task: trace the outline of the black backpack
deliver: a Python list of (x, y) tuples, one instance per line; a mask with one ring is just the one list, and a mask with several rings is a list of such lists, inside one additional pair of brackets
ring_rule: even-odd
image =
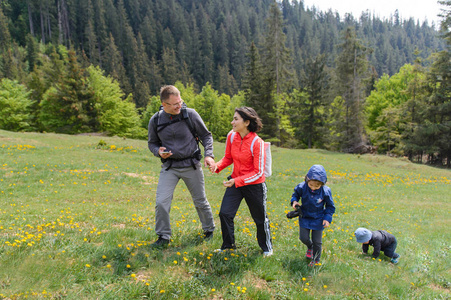
[(199, 147), (199, 142), (204, 146), (202, 142), (197, 134), (187, 111), (187, 107), (185, 103), (182, 104), (181, 113), (182, 117), (162, 124), (158, 124), (159, 119), (161, 111), (163, 110), (163, 106), (160, 106), (160, 110), (156, 114), (153, 120), (154, 124), (154, 129), (156, 137), (158, 138), (158, 132), (170, 125), (181, 121), (185, 121), (197, 144), (197, 149), (192, 156), (185, 158), (177, 159), (173, 158), (161, 159), (163, 163), (169, 160), (171, 164), (165, 170), (169, 170), (172, 165), (172, 161), (179, 161), (189, 159), (191, 159), (192, 167), (196, 169), (193, 159), (194, 158), (201, 160), (202, 157), (200, 148)]

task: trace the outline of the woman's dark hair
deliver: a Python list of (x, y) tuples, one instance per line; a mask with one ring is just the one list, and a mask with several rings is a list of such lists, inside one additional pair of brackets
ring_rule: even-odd
[(242, 117), (244, 121), (249, 120), (250, 122), (247, 128), (250, 132), (258, 132), (262, 129), (263, 125), (258, 115), (254, 109), (250, 107), (240, 107), (235, 109), (235, 113), (236, 112)]

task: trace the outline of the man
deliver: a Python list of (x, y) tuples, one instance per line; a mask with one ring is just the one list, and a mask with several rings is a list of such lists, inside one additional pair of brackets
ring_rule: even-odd
[(151, 245), (155, 247), (162, 247), (168, 245), (172, 234), (169, 214), (174, 190), (180, 179), (184, 181), (190, 192), (204, 232), (204, 240), (210, 239), (215, 228), (212, 211), (205, 192), (204, 177), (200, 162), (201, 158), (200, 150), (195, 135), (204, 145), (205, 166), (209, 166), (214, 163), (212, 134), (208, 130), (200, 116), (194, 109), (186, 108), (180, 95), (180, 91), (174, 86), (169, 85), (161, 87), (160, 98), (163, 109), (156, 113), (150, 120), (148, 128), (148, 147), (155, 156), (160, 157), (163, 162), (156, 193), (155, 219), (156, 218), (155, 231), (159, 239)]

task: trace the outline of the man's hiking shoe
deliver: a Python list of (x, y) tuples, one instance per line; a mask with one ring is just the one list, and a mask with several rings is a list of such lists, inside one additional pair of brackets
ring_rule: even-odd
[(263, 257), (268, 257), (273, 255), (273, 250), (268, 250), (270, 251), (264, 251), (263, 253)]
[(391, 262), (394, 264), (396, 264), (400, 261), (399, 260), (400, 255), (397, 255), (399, 256), (395, 258), (391, 258)]
[(313, 253), (312, 249), (308, 249), (305, 256), (307, 259), (311, 259), (313, 258), (313, 254), (312, 251)]
[(204, 239), (206, 241), (211, 240), (213, 237), (213, 231), (209, 231), (211, 232), (204, 232), (203, 240)]
[(156, 241), (152, 244), (151, 245), (152, 248), (161, 248), (166, 247), (169, 243), (169, 239), (165, 239), (160, 236), (159, 237), (157, 241)]

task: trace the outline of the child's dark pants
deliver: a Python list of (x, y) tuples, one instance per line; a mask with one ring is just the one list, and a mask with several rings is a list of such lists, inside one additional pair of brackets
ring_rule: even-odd
[(383, 251), (386, 256), (391, 258), (395, 258), (399, 257), (399, 254), (395, 253), (396, 248), (397, 246), (397, 242), (396, 238), (395, 238), (393, 243), (383, 249), (380, 250)]
[[(300, 238), (301, 242), (305, 244), (308, 248), (309, 249), (313, 249), (313, 260), (319, 262), (320, 260), (322, 248), (322, 230), (312, 230), (300, 227)], [(310, 240), (310, 231), (312, 232), (311, 236), (313, 237)]]

